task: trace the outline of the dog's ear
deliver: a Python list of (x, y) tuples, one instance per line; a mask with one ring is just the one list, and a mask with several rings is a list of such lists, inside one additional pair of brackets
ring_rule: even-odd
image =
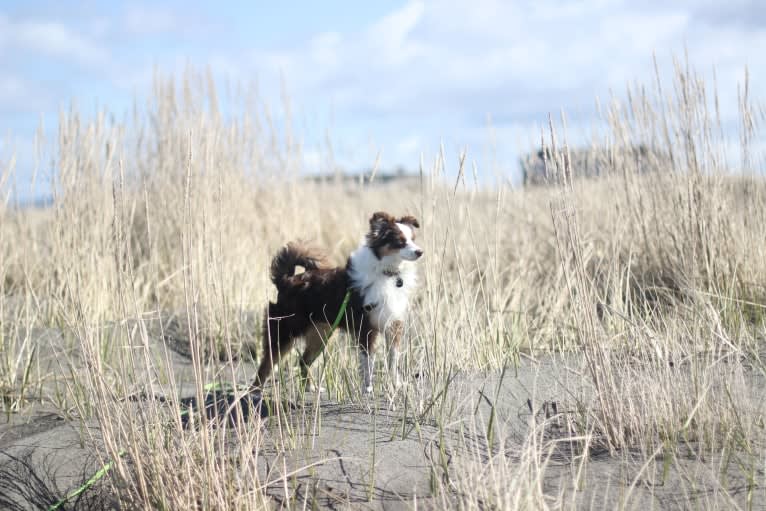
[(372, 228), (376, 224), (384, 222), (390, 221), (390, 215), (381, 211), (373, 213), (369, 221)]
[(397, 221), (397, 223), (405, 224), (410, 226), (412, 227), (419, 228), (420, 226), (418, 220), (413, 216), (409, 215), (401, 217)]
[(370, 225), (370, 230), (369, 237), (373, 239), (379, 236), (386, 226), (392, 222), (392, 219), (390, 215), (384, 212), (375, 212), (371, 217), (369, 221)]

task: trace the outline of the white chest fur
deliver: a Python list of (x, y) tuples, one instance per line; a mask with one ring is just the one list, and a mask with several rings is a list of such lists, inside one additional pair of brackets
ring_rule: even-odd
[[(378, 330), (382, 331), (394, 321), (400, 321), (404, 320), (408, 311), (410, 292), (415, 283), (415, 272), (400, 272), (398, 276), (391, 276), (383, 275), (372, 283), (362, 297), (365, 304), (376, 305), (368, 314), (372, 323)], [(397, 279), (401, 279), (401, 286), (397, 286)]]
[(379, 260), (368, 247), (362, 246), (351, 255), (352, 262), (350, 272), (352, 286), (359, 292), (363, 299), (363, 305), (372, 307), (368, 314), (373, 326), (380, 331), (384, 331), (394, 321), (404, 320), (408, 312), (410, 296), (417, 283), (417, 274), (413, 263), (399, 260), (397, 266), (389, 266), (385, 260)]

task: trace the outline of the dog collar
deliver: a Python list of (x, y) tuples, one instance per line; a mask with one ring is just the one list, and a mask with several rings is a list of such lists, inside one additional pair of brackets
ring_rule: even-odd
[(396, 287), (403, 287), (403, 280), (400, 274), (401, 273), (397, 271), (384, 269), (383, 272), (382, 270), (383, 275), (390, 277), (396, 277)]
[[(399, 272), (391, 270), (382, 270), (383, 275), (390, 277), (396, 277), (395, 285), (399, 288), (403, 287), (404, 282)], [(377, 302), (367, 304), (363, 305), (363, 310), (369, 313), (378, 306)]]

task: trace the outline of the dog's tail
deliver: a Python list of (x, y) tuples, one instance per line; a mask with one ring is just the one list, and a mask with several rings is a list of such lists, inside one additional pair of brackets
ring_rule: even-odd
[(325, 268), (329, 267), (327, 256), (319, 249), (303, 241), (294, 241), (281, 248), (274, 257), (271, 264), (271, 280), (280, 292), (283, 289), (288, 279), (294, 275), (297, 266), (302, 266), (306, 271), (311, 270)]

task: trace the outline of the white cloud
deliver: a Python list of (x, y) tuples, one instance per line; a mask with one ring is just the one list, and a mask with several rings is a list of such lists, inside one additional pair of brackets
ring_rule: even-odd
[[(567, 113), (570, 142), (581, 140), (594, 124), (596, 97), (605, 102), (611, 93), (622, 95), (627, 85), (637, 80), (651, 87), (654, 83), (653, 52), (657, 55), (667, 92), (672, 92), (672, 57), (683, 59), (686, 51), (694, 68), (710, 77), (715, 66), (724, 121), (737, 117), (736, 82), (742, 78), (744, 65), (750, 63), (753, 83), (762, 83), (766, 76), (751, 67), (760, 62), (760, 48), (766, 47), (766, 9), (744, 0), (726, 6), (690, 0), (678, 2), (654, 1), (638, 4), (625, 0), (587, 0), (582, 2), (477, 0), (471, 3), (455, 0), (418, 0), (407, 3), (376, 22), (352, 32), (321, 33), (301, 44), (271, 52), (253, 52), (249, 65), (264, 83), (277, 83), (283, 76), (297, 105), (332, 108), (349, 145), (359, 150), (369, 139), (383, 149), (384, 165), (415, 164), (420, 150), (437, 150), (440, 139), (453, 149), (467, 146), (474, 156), (487, 151), (488, 137), (485, 119), (490, 114), (494, 120), (498, 157), (508, 168), (515, 167), (516, 155), (539, 143), (540, 127), (546, 126), (549, 111), (557, 120), (561, 110)], [(750, 14), (765, 21), (757, 24), (748, 18)], [(344, 131), (342, 123), (354, 124)], [(374, 151), (365, 157), (372, 162)]]
[(207, 37), (226, 37), (217, 20), (202, 16), (198, 7), (191, 5), (187, 8), (173, 7), (156, 3), (146, 3), (130, 2), (125, 7), (118, 20), (115, 24), (120, 32), (131, 37), (140, 37), (154, 36), (173, 37), (182, 36), (186, 39), (201, 41)]
[(399, 153), (407, 155), (411, 158), (417, 156), (423, 145), (421, 137), (417, 135), (412, 135), (402, 139), (396, 144), (396, 148)]
[(336, 32), (326, 32), (313, 37), (308, 44), (308, 50), (316, 64), (322, 68), (327, 72), (332, 69), (336, 69), (339, 61), (341, 45), (343, 41), (341, 35)]
[[(124, 8), (68, 18), (13, 20), (0, 16), (0, 55), (48, 55), (64, 62), (86, 63), (107, 94), (149, 93), (155, 64), (164, 73), (181, 73), (188, 63), (210, 67), (215, 75), (246, 84), (256, 78), (266, 101), (278, 110), (283, 82), (296, 109), (331, 110), (339, 139), (357, 159), (371, 162), (382, 145), (384, 165), (409, 164), (422, 148), (437, 152), (440, 139), (476, 152), (487, 145), (486, 115), (493, 116), (500, 152), (524, 138), (520, 134), (531, 130), (530, 139), (537, 144), (540, 132), (531, 126), (545, 126), (549, 112), (567, 111), (570, 130), (585, 129), (592, 118), (596, 95), (605, 100), (611, 89), (619, 94), (630, 80), (653, 84), (652, 51), (657, 52), (662, 73), (672, 72), (671, 55), (682, 57), (686, 48), (693, 66), (706, 73), (716, 66), (724, 118), (736, 116), (736, 80), (741, 79), (744, 63), (750, 63), (753, 83), (763, 85), (766, 69), (759, 69), (761, 48), (766, 47), (766, 4), (757, 0), (733, 0), (725, 4), (711, 0), (648, 0), (639, 4), (625, 0), (585, 0), (577, 3), (554, 0), (474, 0), (412, 0), (372, 22), (352, 30), (315, 26), (316, 32), (283, 39), (274, 38), (266, 50), (259, 35), (222, 30), (225, 13), (218, 20), (201, 16), (200, 12), (132, 2)], [(4, 63), (0, 65), (0, 101), (7, 105), (34, 103), (32, 81)], [(157, 52), (133, 51), (132, 42), (139, 39)], [(317, 165), (318, 154), (307, 153), (306, 165)], [(71, 77), (49, 76), (49, 80), (66, 85)], [(321, 139), (321, 127), (308, 138)]]
[[(303, 46), (259, 56), (254, 65), (265, 75), (283, 72), (287, 81), (308, 97), (331, 97), (338, 108), (387, 115), (458, 112), (481, 119), (486, 113), (494, 113), (498, 119), (526, 117), (571, 106), (577, 109), (593, 105), (595, 96), (604, 94), (611, 88), (622, 89), (627, 82), (639, 77), (651, 83), (653, 50), (662, 60), (683, 53), (685, 44), (691, 55), (707, 65), (742, 66), (744, 57), (757, 55), (751, 41), (766, 34), (761, 28), (732, 39), (726, 28), (691, 23), (699, 16), (689, 5), (657, 5), (647, 10), (626, 2), (591, 1), (565, 4), (555, 1), (511, 2), (480, 0), (467, 4), (463, 2), (411, 2), (357, 33), (322, 34)], [(703, 55), (697, 48), (714, 51)]]
[(422, 20), (425, 13), (425, 6), (423, 2), (415, 0), (384, 17), (367, 29), (365, 35), (367, 50), (378, 59), (391, 66), (399, 65), (425, 53), (426, 48), (415, 39), (411, 37), (412, 32)]
[(128, 34), (139, 35), (170, 33), (176, 31), (179, 27), (179, 18), (178, 14), (159, 6), (154, 6), (131, 4), (126, 9), (122, 18), (123, 27)]
[(60, 22), (35, 20), (11, 21), (6, 18), (0, 18), (0, 50), (4, 47), (42, 55), (67, 58), (82, 63), (96, 64), (104, 62), (109, 54), (101, 45)]
[(0, 79), (0, 98), (1, 98), (7, 101), (9, 99), (13, 100), (22, 94), (26, 89), (26, 87), (22, 80), (14, 76), (2, 76)]
[(50, 93), (41, 88), (38, 84), (32, 82), (20, 76), (8, 73), (10, 74), (0, 75), (0, 113), (5, 112), (21, 112), (32, 110), (37, 114), (44, 109), (54, 106)]

